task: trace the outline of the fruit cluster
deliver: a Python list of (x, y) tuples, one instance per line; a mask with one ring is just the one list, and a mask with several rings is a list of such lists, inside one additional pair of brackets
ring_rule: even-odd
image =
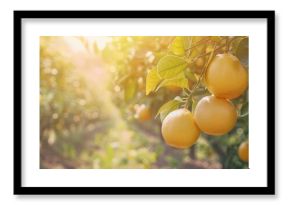
[[(177, 148), (189, 148), (197, 141), (201, 131), (211, 136), (221, 136), (229, 132), (235, 127), (237, 120), (237, 111), (231, 100), (239, 97), (245, 92), (248, 86), (248, 75), (246, 69), (243, 67), (238, 58), (228, 53), (218, 54), (213, 58), (206, 71), (204, 81), (207, 88), (212, 95), (210, 96), (202, 97), (197, 104), (193, 114), (188, 110), (184, 108), (178, 109), (169, 113), (163, 121), (162, 126), (162, 134), (166, 143), (171, 146)], [(241, 160), (246, 161), (248, 160), (248, 143), (246, 142), (240, 145), (238, 152)]]

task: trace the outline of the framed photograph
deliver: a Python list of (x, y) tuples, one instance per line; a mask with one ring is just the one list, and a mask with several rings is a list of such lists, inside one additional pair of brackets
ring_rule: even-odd
[(14, 194), (138, 194), (163, 195), (246, 194), (275, 195), (275, 25), (275, 11), (14, 11)]

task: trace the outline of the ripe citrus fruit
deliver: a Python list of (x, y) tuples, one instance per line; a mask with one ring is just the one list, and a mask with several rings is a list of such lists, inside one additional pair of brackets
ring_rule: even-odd
[(230, 54), (217, 54), (212, 61), (209, 66), (206, 73), (205, 79), (207, 87), (210, 92), (217, 97), (229, 99), (233, 99), (238, 97), (244, 93), (247, 88), (248, 84), (248, 76), (247, 72), (240, 62), (238, 58)]
[(215, 136), (220, 136), (225, 134), (231, 130), (235, 126), (237, 119), (237, 113), (233, 104), (229, 101), (225, 99), (214, 97), (216, 96), (206, 96), (201, 99), (197, 104), (195, 109), (194, 116), (197, 124), (201, 130), (207, 134)]
[(189, 110), (185, 109), (178, 109), (174, 111), (173, 111), (166, 116), (162, 123), (162, 135), (164, 139), (167, 144), (173, 147), (182, 149), (183, 148), (188, 148), (192, 146), (197, 140), (201, 131), (199, 129), (195, 122), (194, 116), (193, 115)]
[(245, 162), (248, 162), (249, 156), (249, 151), (248, 142), (244, 142), (242, 143), (241, 143), (238, 149), (238, 155), (240, 159), (241, 160)]
[(151, 112), (149, 108), (148, 106), (147, 108), (147, 106), (143, 104), (141, 105), (137, 108), (136, 114), (136, 118), (141, 122), (147, 121), (151, 119)]

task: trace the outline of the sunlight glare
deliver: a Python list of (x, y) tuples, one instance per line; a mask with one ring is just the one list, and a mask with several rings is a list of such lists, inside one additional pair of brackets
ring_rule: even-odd
[(101, 36), (96, 37), (92, 36), (93, 37), (86, 37), (86, 38), (89, 43), (90, 44), (94, 44), (92, 43), (96, 42), (99, 49), (102, 50), (105, 48), (107, 43), (111, 41), (111, 37)]

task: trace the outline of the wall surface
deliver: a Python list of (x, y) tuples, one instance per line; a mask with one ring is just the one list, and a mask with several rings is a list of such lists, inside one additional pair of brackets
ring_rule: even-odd
[[(288, 204), (290, 200), (289, 188), (288, 187), (290, 180), (290, 165), (289, 161), (290, 151), (289, 147), (290, 141), (289, 133), (290, 97), (290, 83), (289, 79), (290, 73), (290, 69), (286, 64), (289, 60), (289, 42), (290, 34), (289, 23), (290, 15), (288, 1), (279, 1), (267, 0), (261, 1), (245, 0), (237, 2), (222, 0), (217, 1), (213, 0), (202, 1), (182, 0), (177, 1), (171, 0), (163, 1), (149, 0), (143, 1), (125, 0), (121, 1), (115, 0), (97, 1), (89, 0), (75, 1), (77, 0), (65, 1), (56, 0), (44, 1), (31, 0), (21, 1), (11, 0), (9, 1), (1, 1), (0, 6), (0, 66), (1, 70), (0, 81), (0, 91), (1, 95), (0, 106), (0, 160), (0, 203), (5, 205), (14, 204), (27, 204), (31, 205), (48, 204), (65, 205), (84, 204), (82, 205), (93, 204), (135, 204), (164, 204), (168, 205), (173, 204), (220, 204), (224, 205), (231, 204), (260, 204), (264, 205), (281, 204)], [(36, 196), (14, 196), (13, 193), (13, 90), (13, 10), (57, 10), (63, 10), (168, 10), (276, 10), (276, 192), (276, 196), (142, 196)]]

